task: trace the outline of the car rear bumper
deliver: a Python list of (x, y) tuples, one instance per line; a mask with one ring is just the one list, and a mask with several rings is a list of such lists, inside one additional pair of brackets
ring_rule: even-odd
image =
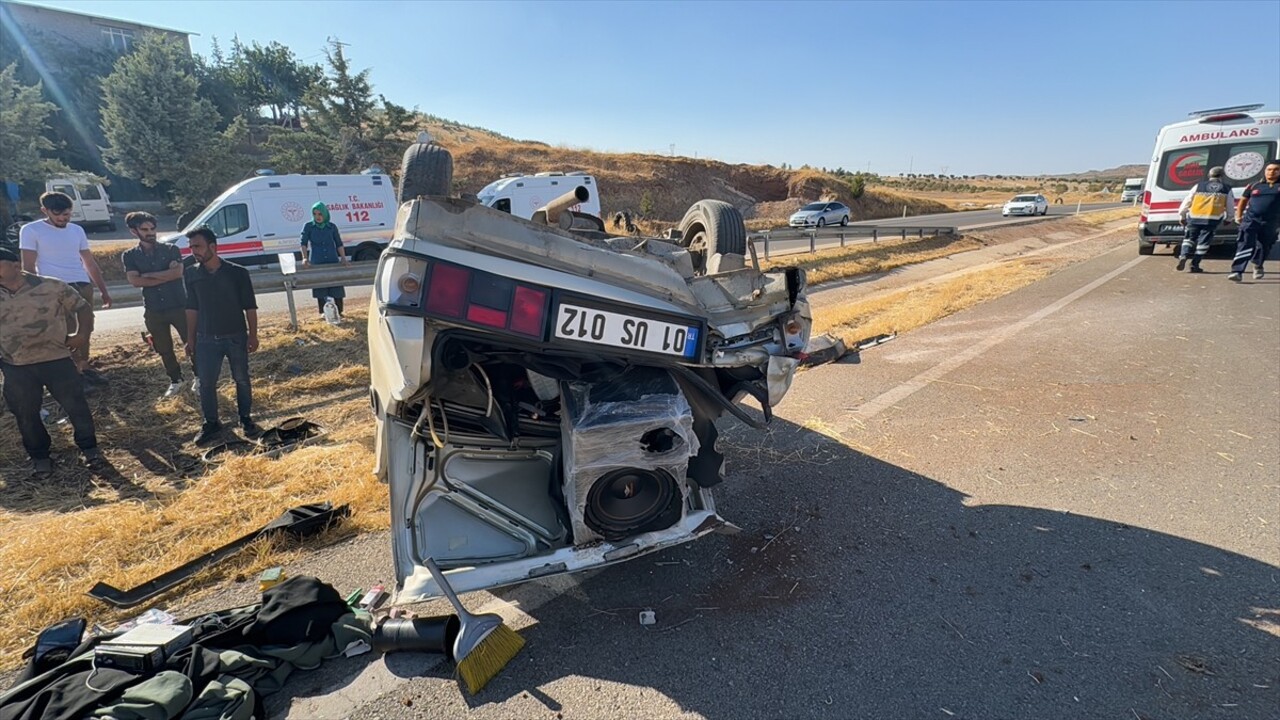
[[(1175, 219), (1150, 220), (1139, 225), (1139, 241), (1145, 244), (1155, 244), (1172, 245), (1181, 243), (1186, 233), (1186, 228)], [(1210, 244), (1214, 246), (1234, 243), (1238, 233), (1238, 225), (1232, 224), (1220, 223), (1214, 232)]]

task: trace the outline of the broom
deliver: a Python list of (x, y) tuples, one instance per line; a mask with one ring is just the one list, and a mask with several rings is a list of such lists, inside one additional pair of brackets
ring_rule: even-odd
[(455, 641), (453, 653), (459, 675), (471, 695), (476, 694), (511, 661), (524, 645), (525, 641), (517, 632), (505, 625), (501, 617), (496, 614), (475, 615), (467, 611), (433, 559), (425, 558), (425, 564), (433, 577), (457, 612), (461, 622), (461, 629)]

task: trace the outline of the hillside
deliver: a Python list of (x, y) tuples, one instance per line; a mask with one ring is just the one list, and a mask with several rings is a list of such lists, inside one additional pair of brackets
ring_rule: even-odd
[(1091, 170), (1084, 172), (1071, 174), (1049, 175), (1043, 177), (1059, 178), (1071, 180), (1097, 180), (1122, 179), (1136, 177), (1145, 177), (1149, 167), (1144, 164), (1127, 164), (1103, 170)]
[(595, 176), (600, 189), (602, 209), (606, 219), (619, 210), (637, 211), (651, 204), (650, 221), (677, 223), (689, 206), (701, 199), (719, 199), (738, 206), (751, 226), (777, 224), (806, 202), (831, 198), (846, 203), (852, 210), (851, 221), (902, 215), (904, 205), (911, 215), (949, 211), (948, 206), (932, 200), (910, 197), (881, 188), (869, 187), (858, 200), (842, 179), (814, 170), (785, 170), (763, 165), (730, 164), (712, 160), (630, 153), (622, 154), (552, 146), (537, 142), (517, 141), (486, 130), (432, 118), (425, 123), (434, 140), (451, 151), (454, 157), (454, 183), (456, 192), (473, 193), (504, 174), (552, 171), (583, 171)]

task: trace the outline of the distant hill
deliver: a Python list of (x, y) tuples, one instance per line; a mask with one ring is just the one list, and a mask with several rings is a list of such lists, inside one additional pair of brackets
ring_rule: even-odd
[(1104, 170), (1090, 170), (1085, 172), (1070, 174), (1048, 174), (1041, 177), (1047, 177), (1085, 180), (1099, 180), (1122, 179), (1136, 177), (1145, 177), (1149, 166), (1145, 164), (1127, 164)]
[(677, 223), (689, 206), (701, 199), (718, 199), (737, 206), (752, 226), (776, 224), (807, 202), (836, 199), (851, 207), (851, 221), (898, 216), (905, 205), (911, 215), (948, 211), (947, 205), (936, 201), (903, 195), (881, 187), (868, 187), (860, 198), (854, 199), (849, 185), (839, 177), (812, 169), (786, 170), (766, 165), (730, 164), (713, 160), (637, 153), (603, 153), (530, 141), (519, 141), (485, 129), (429, 116), (423, 120), (434, 141), (450, 150), (454, 158), (454, 183), (456, 192), (474, 193), (505, 174), (553, 171), (585, 171), (597, 179), (605, 219), (621, 209), (636, 212), (648, 206), (650, 220)]

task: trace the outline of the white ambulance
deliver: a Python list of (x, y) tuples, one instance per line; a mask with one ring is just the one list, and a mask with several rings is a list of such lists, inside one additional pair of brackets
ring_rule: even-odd
[(582, 172), (544, 172), (533, 175), (509, 175), (489, 184), (477, 194), (478, 201), (482, 204), (514, 215), (524, 219), (530, 219), (536, 211), (550, 202), (579, 186), (585, 186), (591, 195), (587, 201), (571, 206), (568, 210), (602, 216), (598, 190), (594, 178)]
[[(1223, 166), (1226, 183), (1233, 188), (1233, 208), (1245, 186), (1261, 179), (1267, 162), (1276, 158), (1280, 137), (1280, 112), (1271, 111), (1259, 112), (1263, 105), (1248, 105), (1193, 112), (1191, 119), (1166, 126), (1158, 134), (1142, 197), (1142, 210), (1138, 225), (1139, 254), (1153, 254), (1156, 245), (1171, 245), (1175, 254), (1185, 232), (1179, 221), (1178, 209), (1187, 192), (1207, 176), (1208, 170), (1215, 166)], [(1225, 223), (1219, 227), (1212, 242), (1216, 245), (1235, 242), (1236, 226)]]
[(182, 232), (206, 225), (217, 235), (219, 255), (242, 265), (254, 266), (275, 264), (279, 253), (299, 253), (302, 228), (312, 219), (312, 206), (318, 201), (324, 202), (341, 235), (347, 257), (357, 261), (376, 260), (393, 235), (397, 208), (394, 185), (390, 177), (382, 174), (340, 175), (276, 175), (268, 174), (247, 179), (231, 187), (200, 212), (176, 235), (163, 238), (180, 248), (185, 258), (189, 256), (188, 240)]

